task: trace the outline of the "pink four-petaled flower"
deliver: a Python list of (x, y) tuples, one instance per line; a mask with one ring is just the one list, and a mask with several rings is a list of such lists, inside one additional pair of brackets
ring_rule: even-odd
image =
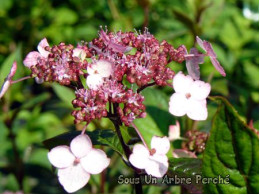
[(30, 68), (32, 66), (37, 64), (39, 59), (40, 58), (44, 58), (45, 60), (48, 56), (50, 52), (46, 51), (45, 48), (49, 46), (48, 42), (46, 38), (45, 38), (41, 40), (37, 47), (38, 51), (37, 53), (37, 51), (33, 51), (28, 54), (27, 55), (23, 62), (26, 67)]
[(95, 149), (92, 147), (92, 143), (90, 139), (87, 135), (79, 135), (72, 140), (69, 147), (65, 145), (58, 146), (52, 149), (48, 154), (48, 158), (52, 165), (58, 168), (58, 179), (61, 184), (67, 192), (71, 193), (76, 191), (85, 186), (88, 182), (91, 174), (97, 174), (101, 173), (104, 169), (108, 167), (110, 160), (103, 151), (99, 149)]
[(176, 93), (173, 94), (170, 99), (169, 106), (169, 112), (174, 115), (177, 116), (183, 116), (187, 113), (188, 117), (194, 120), (206, 120), (207, 116), (208, 116), (206, 99), (210, 92), (211, 88), (210, 84), (199, 80), (194, 81), (189, 75), (185, 76), (182, 72), (180, 72), (174, 77), (173, 82), (173, 89), (174, 87)]
[(141, 169), (145, 169), (146, 173), (159, 178), (164, 176), (168, 169), (168, 159), (166, 155), (170, 147), (170, 143), (168, 138), (166, 137), (160, 137), (154, 136), (151, 141), (151, 150), (148, 150), (144, 145), (140, 144), (136, 144), (133, 149), (133, 153), (130, 155), (129, 160), (134, 167)]

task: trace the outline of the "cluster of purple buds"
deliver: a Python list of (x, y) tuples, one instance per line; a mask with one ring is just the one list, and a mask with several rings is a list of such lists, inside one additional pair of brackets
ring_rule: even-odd
[(198, 153), (196, 154), (202, 153), (205, 149), (206, 141), (208, 140), (209, 134), (205, 132), (203, 132), (196, 130), (190, 130), (188, 131), (187, 131), (184, 137), (187, 138), (187, 141), (184, 142), (182, 147), (187, 150), (190, 151)]

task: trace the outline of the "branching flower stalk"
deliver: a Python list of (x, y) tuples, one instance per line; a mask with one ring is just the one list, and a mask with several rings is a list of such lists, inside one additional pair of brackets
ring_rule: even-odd
[[(23, 61), (24, 65), (31, 70), (31, 75), (12, 81), (17, 68), (16, 62), (12, 65), (9, 75), (7, 76), (0, 92), (1, 99), (12, 84), (34, 77), (38, 84), (45, 82), (55, 82), (75, 90), (75, 99), (71, 102), (75, 109), (71, 112), (75, 124), (86, 123), (81, 134), (72, 140), (69, 147), (64, 145), (53, 148), (48, 154), (49, 160), (58, 170), (58, 179), (66, 191), (75, 192), (87, 184), (91, 174), (101, 173), (108, 165), (110, 160), (102, 150), (93, 148), (91, 140), (85, 133), (88, 124), (94, 119), (109, 118), (112, 122), (126, 157), (126, 164), (134, 170), (135, 177), (140, 177), (139, 173), (146, 173), (159, 178), (166, 174), (169, 164), (166, 154), (170, 148), (169, 139), (165, 137), (158, 137), (154, 135), (151, 141), (151, 149), (149, 149), (140, 132), (134, 123), (134, 120), (146, 117), (146, 108), (144, 104), (145, 97), (140, 93), (150, 86), (171, 86), (175, 91), (169, 103), (169, 112), (176, 116), (183, 116), (187, 114), (192, 120), (204, 120), (208, 117), (206, 100), (211, 88), (209, 84), (199, 80), (200, 76), (199, 65), (204, 62), (204, 57), (208, 56), (216, 69), (225, 77), (225, 71), (220, 65), (210, 43), (202, 40), (198, 37), (196, 38), (198, 45), (207, 53), (203, 54), (193, 47), (189, 53), (184, 45), (175, 48), (166, 41), (159, 42), (146, 28), (143, 33), (133, 32), (125, 32), (119, 31), (114, 33), (101, 29), (98, 37), (89, 42), (82, 41), (75, 47), (70, 44), (61, 43), (57, 45), (50, 46), (46, 38), (41, 40), (36, 51), (30, 52)], [(132, 149), (124, 141), (120, 128), (121, 126), (134, 127), (143, 144), (136, 144)], [(173, 61), (180, 63), (185, 61), (189, 75), (185, 76), (182, 72), (176, 73), (167, 65)], [(138, 183), (135, 187), (137, 193), (142, 193), (142, 185)], [(135, 85), (139, 88), (135, 90), (129, 86)], [(79, 181), (77, 173), (83, 179)], [(86, 82), (86, 88), (81, 82)], [(83, 146), (84, 150), (80, 151)], [(173, 84), (169, 83), (173, 80)]]

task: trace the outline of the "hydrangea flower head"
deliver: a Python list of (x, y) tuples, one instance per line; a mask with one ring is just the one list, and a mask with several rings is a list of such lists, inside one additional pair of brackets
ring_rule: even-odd
[(206, 120), (207, 116), (208, 116), (206, 99), (210, 92), (211, 88), (210, 84), (199, 80), (194, 81), (189, 75), (185, 76), (182, 72), (180, 72), (174, 77), (173, 82), (173, 87), (175, 91), (175, 93), (171, 96), (169, 104), (169, 112), (174, 115), (177, 116), (184, 116), (186, 113), (189, 118), (190, 118), (194, 120)]
[(166, 137), (160, 137), (154, 136), (151, 141), (151, 148), (153, 148), (149, 151), (144, 145), (140, 144), (136, 144), (133, 149), (133, 153), (130, 155), (129, 160), (134, 167), (141, 169), (145, 169), (146, 173), (156, 177), (160, 178), (164, 176), (168, 169), (168, 159), (166, 155), (167, 152), (169, 151), (170, 145), (169, 139)]
[(67, 192), (71, 193), (76, 191), (85, 186), (88, 182), (91, 174), (97, 174), (101, 173), (104, 169), (108, 167), (110, 160), (103, 151), (99, 149), (95, 149), (92, 147), (92, 143), (90, 139), (87, 135), (79, 135), (74, 138), (71, 142), (69, 147), (65, 145), (58, 146), (52, 149), (48, 154), (48, 158), (51, 163), (54, 167), (58, 168), (58, 179), (61, 184)]

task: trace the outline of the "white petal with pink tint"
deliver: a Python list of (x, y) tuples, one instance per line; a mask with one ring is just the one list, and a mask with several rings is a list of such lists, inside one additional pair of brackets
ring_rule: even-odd
[(153, 176), (161, 178), (162, 177), (165, 175), (168, 169), (168, 160), (166, 155), (156, 155), (156, 154), (152, 156), (151, 155), (150, 160), (146, 168), (145, 169), (147, 173)]
[(45, 58), (47, 58), (50, 52), (46, 51), (45, 48), (45, 47), (49, 46), (48, 42), (46, 38), (45, 38), (41, 40), (37, 47), (38, 50), (42, 57), (43, 56)]
[(11, 80), (15, 74), (17, 70), (17, 63), (18, 62), (14, 61), (11, 68), (9, 73), (8, 76), (7, 76), (9, 80)]
[(206, 100), (197, 101), (195, 100), (190, 100), (189, 103), (188, 109), (187, 113), (188, 117), (194, 120), (206, 120), (208, 115), (206, 103)]
[(99, 75), (101, 77), (109, 77), (112, 73), (112, 64), (109, 62), (104, 60), (100, 60), (95, 63), (94, 63), (89, 66), (88, 66), (87, 70), (88, 74), (93, 75)]
[(89, 75), (87, 78), (86, 82), (87, 86), (91, 89), (96, 90), (104, 83), (104, 81), (103, 77), (101, 77), (98, 75)]
[(148, 162), (149, 152), (147, 148), (145, 148), (145, 146), (140, 144), (136, 144), (133, 149), (133, 153), (130, 155), (129, 160), (133, 166), (134, 166), (140, 169), (144, 169), (147, 166)]
[(195, 80), (191, 86), (190, 93), (192, 98), (199, 100), (201, 100), (206, 99), (210, 92), (211, 88), (210, 84), (208, 83), (206, 83), (202, 81), (197, 80), (196, 82)]
[(86, 52), (82, 49), (78, 48), (74, 48), (76, 49), (73, 49), (73, 55), (71, 56), (76, 57), (77, 57), (81, 59), (81, 62), (82, 60), (83, 62), (86, 57)]
[(10, 81), (9, 80), (5, 80), (5, 81), (2, 86), (1, 88), (0, 95), (0, 100), (2, 98), (9, 88), (10, 86)]
[(110, 160), (102, 150), (98, 149), (92, 149), (85, 157), (81, 158), (80, 163), (84, 170), (91, 174), (98, 174), (102, 172), (103, 170), (107, 168), (110, 162)]
[(29, 68), (32, 66), (37, 64), (38, 62), (38, 58), (42, 57), (41, 56), (39, 52), (33, 51), (29, 53), (28, 53), (26, 57), (23, 62), (24, 65)]
[(52, 165), (58, 168), (64, 168), (68, 167), (72, 165), (75, 159), (75, 157), (71, 152), (69, 148), (70, 147), (63, 145), (65, 146), (58, 146), (50, 150), (50, 152), (48, 154), (48, 158)]
[(76, 157), (81, 158), (87, 155), (92, 149), (92, 143), (89, 137), (90, 136), (84, 135), (79, 135), (73, 139), (70, 144), (70, 147), (72, 152)]
[(180, 92), (183, 93), (187, 93), (189, 91), (190, 87), (193, 82), (193, 80), (189, 75), (185, 76), (181, 71), (179, 73), (174, 76), (173, 81), (173, 86), (176, 93)]
[(18, 62), (14, 61), (11, 68), (9, 73), (7, 77), (5, 79), (0, 91), (0, 99), (2, 98), (9, 88), (11, 84), (12, 79), (16, 72), (17, 68), (17, 63)]
[(176, 125), (170, 125), (169, 127), (168, 138), (171, 142), (172, 141), (182, 138), (180, 136), (180, 125), (178, 121), (176, 121)]
[(78, 164), (67, 168), (61, 169), (58, 170), (58, 177), (59, 181), (64, 188), (68, 193), (72, 193), (75, 192), (83, 187), (88, 183), (90, 176), (90, 174), (85, 171), (84, 170), (81, 166), (82, 165)]
[(186, 114), (187, 110), (188, 103), (186, 98), (185, 94), (181, 93), (175, 93), (171, 96), (169, 104), (169, 112), (174, 115), (177, 116), (184, 116)]
[(156, 154), (160, 154), (164, 155), (168, 152), (170, 148), (170, 144), (169, 140), (166, 136), (162, 137), (153, 136), (152, 140), (151, 141), (151, 148), (156, 150)]

